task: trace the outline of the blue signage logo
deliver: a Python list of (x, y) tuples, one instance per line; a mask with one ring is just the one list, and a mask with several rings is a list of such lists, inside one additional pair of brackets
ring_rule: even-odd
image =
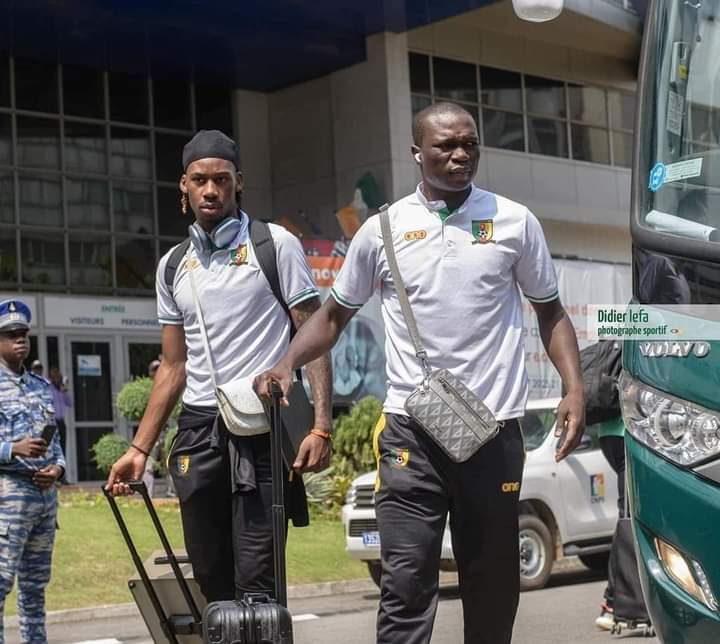
[(667, 172), (665, 164), (659, 162), (651, 169), (649, 180), (649, 189), (654, 192), (658, 190), (664, 184)]

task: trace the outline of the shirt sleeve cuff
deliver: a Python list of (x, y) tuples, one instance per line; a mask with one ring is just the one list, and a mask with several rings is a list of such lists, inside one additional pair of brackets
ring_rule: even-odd
[(0, 463), (10, 463), (12, 460), (12, 442), (0, 442)]
[(291, 308), (302, 302), (319, 296), (319, 291), (313, 287), (309, 287), (297, 293), (292, 296), (287, 302), (288, 308)]
[(358, 309), (362, 308), (363, 304), (356, 304), (351, 302), (344, 297), (332, 286), (331, 293), (332, 297), (342, 306), (346, 308), (353, 309)]
[(545, 303), (550, 302), (558, 298), (559, 294), (557, 290), (554, 290), (550, 295), (538, 297), (528, 295), (524, 293), (525, 297), (531, 302), (536, 303)]
[(183, 318), (166, 318), (158, 318), (159, 325), (164, 325), (183, 326)]

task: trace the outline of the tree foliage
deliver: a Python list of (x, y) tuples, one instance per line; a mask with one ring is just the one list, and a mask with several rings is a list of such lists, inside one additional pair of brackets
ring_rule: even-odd
[[(150, 397), (153, 381), (150, 377), (139, 377), (125, 384), (120, 390), (116, 399), (116, 405), (119, 413), (129, 421), (133, 423), (137, 423), (142, 419)], [(180, 408), (180, 400), (171, 413), (171, 419), (176, 419), (179, 414)]]
[(371, 470), (377, 466), (372, 444), (373, 432), (382, 411), (382, 405), (380, 401), (370, 396), (362, 399), (354, 405), (349, 414), (340, 416), (336, 421), (333, 439), (333, 466), (337, 475), (353, 477)]
[(108, 475), (113, 464), (119, 458), (126, 452), (130, 445), (129, 441), (124, 437), (113, 433), (109, 433), (102, 436), (91, 448), (92, 457), (97, 466), (97, 469), (104, 475)]

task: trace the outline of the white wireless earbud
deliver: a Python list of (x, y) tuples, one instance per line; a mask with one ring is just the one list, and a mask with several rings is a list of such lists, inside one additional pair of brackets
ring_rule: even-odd
[(414, 154), (414, 158), (419, 165), (422, 161), (422, 156), (420, 152)]

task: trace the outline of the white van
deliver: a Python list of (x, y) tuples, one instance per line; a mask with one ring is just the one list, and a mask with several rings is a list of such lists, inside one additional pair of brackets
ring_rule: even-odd
[[(558, 439), (554, 437), (555, 413), (559, 399), (529, 401), (522, 424), (527, 454), (521, 490), (519, 529), (521, 590), (541, 589), (548, 581), (554, 561), (562, 556), (577, 555), (586, 566), (595, 569), (607, 569), (610, 546), (618, 516), (616, 476), (600, 450), (598, 438), (599, 424), (588, 426), (579, 447), (562, 462), (556, 463), (554, 457)], [(372, 579), (379, 585), (380, 575), (380, 542), (374, 510), (374, 494), (375, 470), (356, 478), (349, 491), (342, 512), (348, 555), (366, 562)], [(447, 525), (443, 540), (441, 568), (447, 570), (455, 569), (449, 529)]]

